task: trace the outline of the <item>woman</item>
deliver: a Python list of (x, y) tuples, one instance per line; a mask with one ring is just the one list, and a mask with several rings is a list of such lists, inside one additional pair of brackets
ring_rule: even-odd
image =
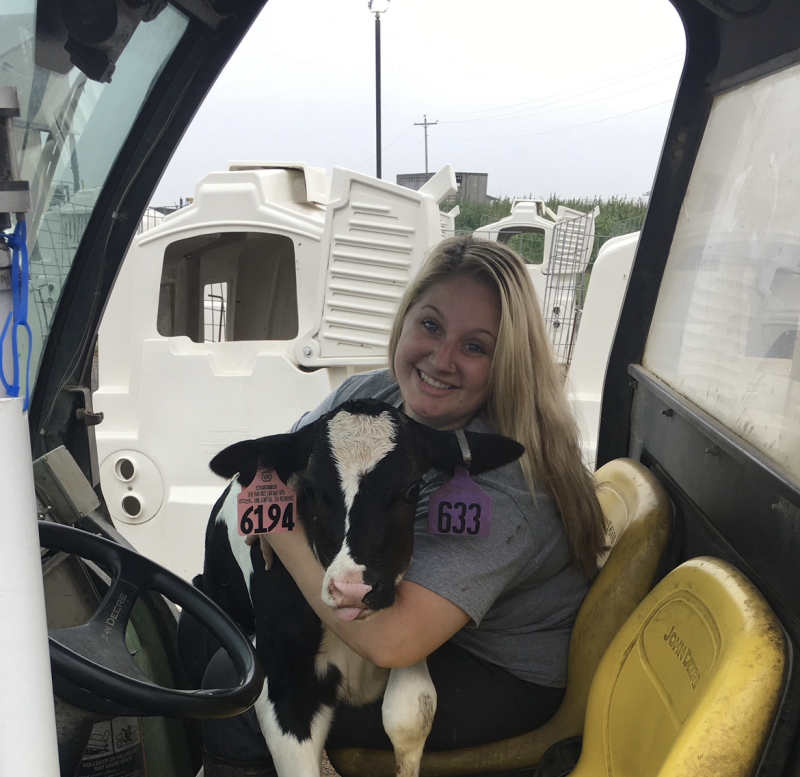
[[(319, 599), (324, 572), (305, 541), (298, 533), (271, 535), (268, 541), (325, 625), (361, 656), (383, 667), (407, 666), (426, 657), (439, 700), (428, 750), (466, 747), (517, 735), (541, 725), (556, 712), (564, 693), (569, 639), (576, 612), (596, 571), (596, 558), (604, 543), (604, 523), (591, 478), (581, 463), (577, 435), (531, 282), (522, 260), (505, 245), (467, 237), (448, 238), (436, 247), (400, 303), (389, 340), (389, 370), (354, 375), (294, 428), (307, 424), (349, 398), (371, 397), (391, 403), (419, 422), (443, 430), (465, 427), (476, 432), (496, 431), (519, 440), (527, 449), (521, 460), (475, 479), (493, 499), (491, 536), (476, 540), (427, 534), (427, 521), (417, 522), (413, 563), (397, 590), (396, 604), (364, 621), (344, 623)], [(269, 763), (253, 714), (206, 727), (206, 749), (225, 760)], [(380, 703), (360, 708), (340, 708), (327, 745), (392, 748), (381, 724)], [(419, 503), (419, 514), (427, 514), (429, 496), (445, 479), (431, 472)]]

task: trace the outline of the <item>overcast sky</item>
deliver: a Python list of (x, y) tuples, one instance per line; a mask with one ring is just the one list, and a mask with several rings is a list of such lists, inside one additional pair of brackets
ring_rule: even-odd
[[(685, 41), (679, 17), (667, 0), (420, 0), (393, 0), (382, 18), (383, 178), (394, 182), (397, 173), (422, 172), (425, 167), (423, 128), (413, 123), (439, 121), (428, 129), (429, 170), (451, 162), (458, 171), (488, 173), (488, 192), (494, 196), (642, 196), (651, 186), (684, 57)], [(270, 0), (217, 82), (179, 147), (152, 201), (163, 206), (193, 194), (195, 183), (208, 171), (224, 169), (229, 160), (302, 161), (329, 171), (336, 165), (375, 175), (375, 87), (374, 20), (364, 0)]]

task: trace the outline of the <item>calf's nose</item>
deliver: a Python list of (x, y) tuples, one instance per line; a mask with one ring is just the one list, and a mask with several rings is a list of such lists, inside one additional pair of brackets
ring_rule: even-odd
[[(344, 599), (344, 603), (351, 603), (353, 604), (360, 603), (367, 594), (372, 590), (372, 586), (358, 583), (349, 583), (341, 581), (333, 580), (332, 585)], [(339, 598), (332, 590), (332, 593), (335, 599)]]

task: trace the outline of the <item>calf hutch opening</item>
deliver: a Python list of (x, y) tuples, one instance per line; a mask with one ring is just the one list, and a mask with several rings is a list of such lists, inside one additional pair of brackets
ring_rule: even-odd
[(225, 232), (205, 234), (176, 241), (166, 247), (161, 277), (156, 330), (164, 337), (186, 336), (196, 343), (211, 342), (268, 340), (273, 341), (291, 340), (297, 337), (299, 327), (294, 245), (290, 238), (280, 235), (246, 232)]

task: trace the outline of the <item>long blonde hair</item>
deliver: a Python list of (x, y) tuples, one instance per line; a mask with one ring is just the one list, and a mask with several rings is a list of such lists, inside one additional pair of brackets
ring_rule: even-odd
[(499, 297), (501, 312), (499, 333), (491, 367), (486, 402), (482, 414), (497, 431), (522, 443), (526, 450), (520, 461), (529, 491), (535, 496), (535, 483), (539, 484), (555, 502), (565, 527), (573, 563), (581, 571), (591, 576), (597, 574), (596, 558), (605, 543), (603, 514), (595, 493), (594, 482), (581, 461), (578, 431), (567, 401), (559, 368), (555, 361), (536, 294), (523, 260), (511, 249), (500, 243), (465, 236), (446, 239), (436, 246), (400, 302), (389, 339), (389, 366), (392, 371), (404, 320), (409, 310), (434, 286), (458, 276), (466, 276), (493, 289)]

